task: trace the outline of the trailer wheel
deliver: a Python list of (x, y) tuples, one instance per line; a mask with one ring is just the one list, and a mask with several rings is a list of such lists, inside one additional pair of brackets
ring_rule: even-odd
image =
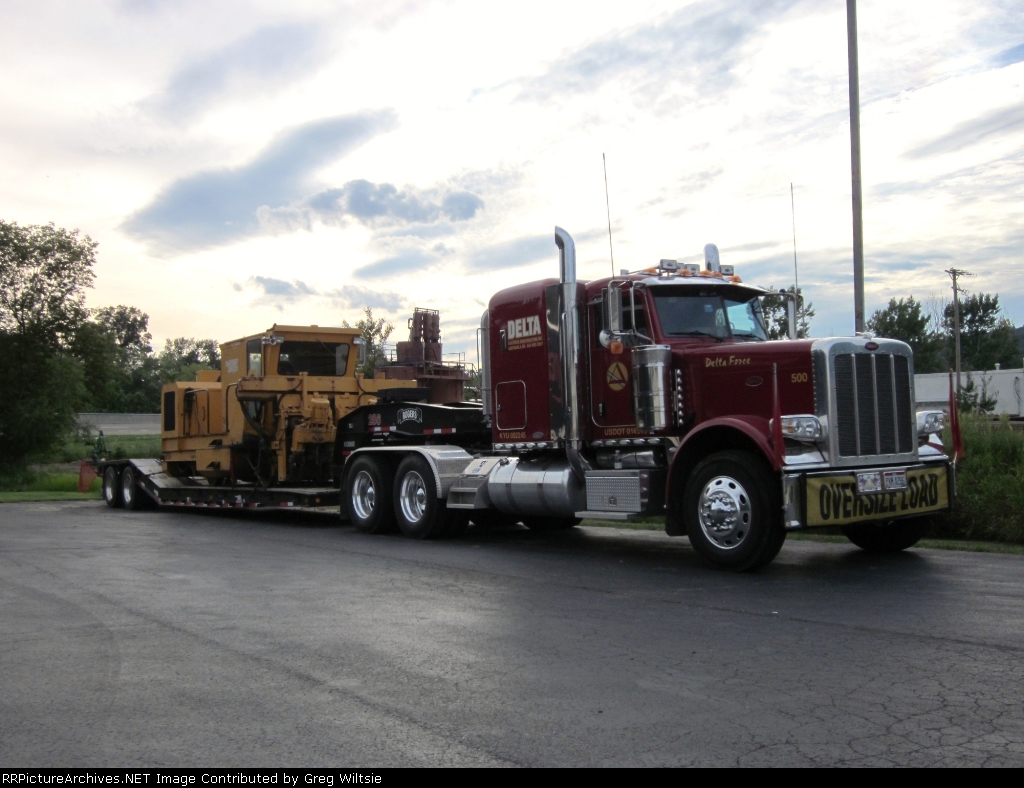
[(117, 466), (110, 465), (105, 468), (103, 479), (103, 495), (106, 505), (111, 508), (120, 508), (123, 504), (123, 500), (121, 494), (121, 481)]
[(444, 500), (437, 498), (433, 471), (425, 458), (418, 454), (410, 454), (402, 460), (396, 473), (393, 494), (394, 511), (397, 519), (398, 526), (404, 535), (418, 539), (435, 539), (447, 536), (452, 525), (458, 526), (458, 517), (464, 513), (446, 509)]
[(138, 475), (135, 469), (131, 465), (127, 465), (124, 470), (121, 476), (121, 494), (124, 508), (135, 511), (145, 508), (148, 502), (147, 494), (138, 486)]
[(928, 517), (885, 523), (859, 523), (841, 527), (844, 535), (855, 545), (868, 552), (875, 553), (896, 553), (914, 546), (922, 537), (930, 521)]
[(581, 522), (581, 518), (565, 517), (525, 517), (521, 519), (525, 526), (531, 530), (542, 532), (548, 532), (566, 530), (573, 528)]
[(356, 458), (353, 462), (347, 477), (345, 496), (345, 503), (349, 517), (356, 529), (364, 533), (381, 534), (392, 532), (395, 527), (395, 518), (389, 495), (392, 487), (393, 477), (392, 471), (385, 461), (364, 455)]
[(714, 454), (699, 463), (688, 480), (683, 495), (683, 522), (692, 546), (701, 558), (715, 567), (737, 571), (753, 571), (771, 562), (782, 547), (785, 537), (778, 480), (762, 459), (747, 452), (729, 451)]

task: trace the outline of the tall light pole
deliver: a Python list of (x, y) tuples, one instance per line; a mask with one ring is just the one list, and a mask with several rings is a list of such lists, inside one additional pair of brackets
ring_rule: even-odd
[(856, 0), (847, 0), (848, 53), (849, 65), (849, 93), (851, 148), (853, 238), (855, 332), (865, 332), (862, 202), (860, 128), (859, 108), (859, 71), (857, 35)]

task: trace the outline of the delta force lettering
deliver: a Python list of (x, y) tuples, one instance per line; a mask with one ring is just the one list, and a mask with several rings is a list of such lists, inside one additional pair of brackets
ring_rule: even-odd
[(541, 320), (539, 316), (527, 316), (527, 317), (507, 321), (507, 333), (508, 351), (539, 347), (543, 344)]
[(946, 468), (911, 469), (906, 472), (907, 489), (859, 493), (855, 476), (808, 477), (806, 490), (807, 498), (807, 526), (840, 525), (862, 521), (885, 520), (948, 508), (948, 493)]
[(709, 357), (705, 357), (705, 368), (733, 367), (742, 366), (747, 366), (751, 364), (751, 357), (739, 357), (730, 355), (728, 358), (724, 357), (717, 357), (713, 358)]

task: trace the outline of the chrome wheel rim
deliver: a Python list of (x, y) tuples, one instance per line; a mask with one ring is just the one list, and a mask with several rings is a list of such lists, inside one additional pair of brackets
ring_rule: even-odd
[(117, 486), (116, 479), (116, 473), (108, 472), (104, 473), (103, 488), (104, 496), (107, 501), (114, 501)]
[(122, 477), (122, 494), (124, 502), (129, 505), (131, 504), (135, 492), (134, 487), (134, 480), (131, 473), (126, 471)]
[(705, 486), (701, 494), (698, 505), (698, 517), (704, 535), (716, 546), (722, 549), (729, 550), (739, 547), (748, 535), (752, 520), (752, 509), (749, 495), (740, 483), (732, 477), (719, 476), (710, 480)]
[(424, 517), (427, 505), (427, 498), (426, 487), (423, 479), (417, 471), (409, 471), (402, 480), (399, 496), (401, 510), (404, 517), (409, 523), (417, 523)]
[(373, 478), (366, 470), (358, 472), (353, 482), (352, 493), (352, 505), (357, 516), (363, 520), (369, 519), (373, 513), (376, 501), (376, 491)]

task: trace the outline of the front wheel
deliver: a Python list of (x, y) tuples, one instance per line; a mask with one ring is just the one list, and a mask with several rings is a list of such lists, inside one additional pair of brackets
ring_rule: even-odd
[(930, 521), (926, 517), (885, 523), (870, 522), (854, 524), (842, 527), (843, 534), (855, 545), (868, 552), (883, 554), (900, 552), (913, 546), (921, 539)]
[(106, 505), (111, 508), (120, 508), (123, 504), (123, 500), (121, 494), (121, 481), (119, 471), (115, 466), (111, 465), (105, 469), (103, 479), (103, 495)]
[(364, 455), (354, 460), (348, 474), (345, 492), (345, 504), (350, 520), (358, 531), (370, 534), (380, 534), (392, 532), (395, 528), (395, 517), (390, 498), (393, 481), (393, 474), (389, 465), (382, 459), (378, 459)]
[(683, 498), (683, 521), (692, 546), (704, 560), (716, 567), (736, 571), (752, 571), (772, 561), (781, 549), (786, 536), (781, 513), (780, 483), (762, 458), (746, 452), (727, 451), (714, 454), (699, 463), (686, 483)]

